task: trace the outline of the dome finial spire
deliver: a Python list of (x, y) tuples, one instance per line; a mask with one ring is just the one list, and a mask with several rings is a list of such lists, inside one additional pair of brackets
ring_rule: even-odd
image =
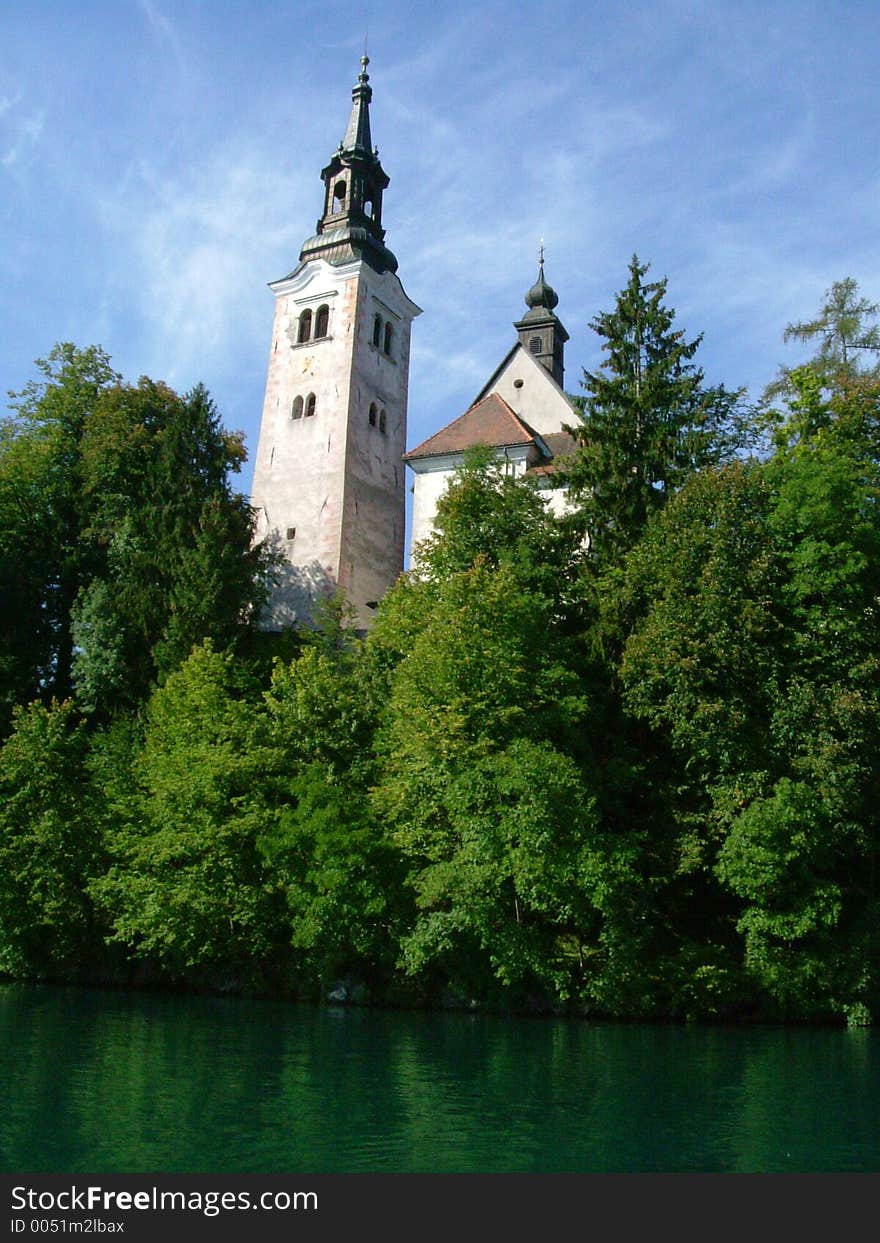
[(553, 288), (546, 281), (544, 274), (544, 241), (542, 237), (539, 249), (539, 272), (535, 284), (530, 288), (525, 296), (526, 305), (532, 310), (536, 308), (542, 308), (552, 312), (558, 302), (558, 296)]
[(367, 67), (370, 62), (367, 54), (365, 40), (365, 50), (361, 60), (361, 71), (352, 92), (352, 108), (346, 132), (341, 145), (344, 152), (360, 151), (368, 154), (372, 152), (372, 145), (370, 129), (369, 104), (372, 98), (372, 94)]

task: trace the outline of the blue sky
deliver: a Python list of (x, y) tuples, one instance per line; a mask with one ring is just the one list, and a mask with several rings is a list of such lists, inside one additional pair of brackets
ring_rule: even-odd
[(880, 4), (873, 0), (563, 2), (447, 3), (177, 0), (83, 0), (79, 3), (2, 0), (0, 102), (0, 376), (4, 389), (20, 389), (56, 340), (102, 344), (128, 380), (147, 374), (184, 391), (201, 379), (255, 453), (273, 314), (269, 283), (291, 270), (320, 210), (320, 170), (342, 136), (368, 27), (374, 139), (391, 180), (383, 215), (405, 289), (425, 312), (414, 324), (408, 441), (412, 446), (464, 410), (511, 344), (544, 238), (547, 276), (559, 293), (558, 312), (569, 331), (565, 387), (577, 392), (582, 368), (601, 360), (588, 320), (613, 304), (633, 251), (669, 280), (667, 300), (689, 335), (705, 334), (698, 357), (709, 379), (759, 392), (781, 364), (800, 357), (781, 337), (787, 322), (812, 316), (832, 281), (853, 275), (866, 296), (880, 301)]

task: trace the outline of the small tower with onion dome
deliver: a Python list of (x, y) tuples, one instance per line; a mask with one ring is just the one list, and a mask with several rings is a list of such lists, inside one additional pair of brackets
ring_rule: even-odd
[(539, 269), (537, 280), (524, 297), (528, 310), (525, 316), (513, 325), (517, 330), (519, 340), (525, 349), (550, 372), (559, 387), (563, 388), (564, 364), (564, 345), (569, 335), (555, 313), (558, 297), (556, 291), (546, 282), (544, 274), (544, 250), (543, 243), (540, 250)]

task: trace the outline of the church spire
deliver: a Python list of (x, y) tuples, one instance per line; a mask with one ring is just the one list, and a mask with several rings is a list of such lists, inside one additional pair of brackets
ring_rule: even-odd
[(552, 313), (558, 303), (558, 296), (555, 290), (546, 281), (544, 273), (544, 248), (543, 243), (540, 248), (539, 269), (538, 277), (535, 283), (529, 290), (525, 296), (525, 301), (530, 310), (542, 308)]
[(343, 152), (372, 154), (372, 147), (369, 112), (369, 107), (372, 97), (372, 89), (369, 85), (369, 76), (366, 70), (370, 59), (365, 53), (361, 60), (362, 69), (352, 93), (352, 109), (342, 146)]
[(352, 92), (352, 109), (343, 139), (321, 174), (325, 187), (323, 213), (316, 226), (316, 235), (305, 242), (300, 255), (300, 263), (319, 256), (332, 264), (343, 263), (361, 257), (379, 273), (397, 270), (397, 259), (384, 244), (385, 231), (382, 226), (382, 197), (390, 179), (382, 168), (377, 149), (372, 147), (369, 107), (372, 97), (367, 70), (369, 59), (365, 52), (361, 60), (361, 71)]
[(544, 246), (542, 241), (540, 249), (538, 277), (523, 299), (529, 309), (523, 318), (514, 324), (521, 343), (550, 373), (559, 385), (563, 387), (564, 365), (564, 344), (568, 339), (568, 333), (554, 312), (558, 302), (558, 294), (546, 280), (544, 272)]

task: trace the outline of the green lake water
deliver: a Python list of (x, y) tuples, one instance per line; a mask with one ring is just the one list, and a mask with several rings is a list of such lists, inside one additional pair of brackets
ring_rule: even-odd
[(356, 1172), (880, 1172), (880, 1034), (870, 1030), (686, 1027), (341, 1008), (318, 1009), (280, 1002), (30, 986), (0, 986), (0, 1171), (5, 1172), (351, 1173)]

